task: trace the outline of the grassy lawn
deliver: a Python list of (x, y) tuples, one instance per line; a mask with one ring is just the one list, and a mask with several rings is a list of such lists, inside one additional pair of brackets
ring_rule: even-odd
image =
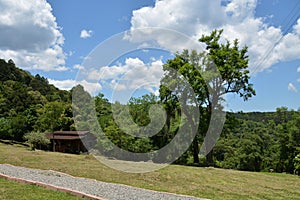
[(66, 193), (50, 190), (37, 186), (27, 184), (23, 184), (12, 181), (9, 181), (2, 178), (0, 178), (0, 199), (3, 200), (46, 200), (44, 199), (51, 200), (77, 200), (82, 199), (70, 195)]
[(29, 151), (28, 147), (23, 147), (20, 145), (8, 145), (0, 143), (0, 163), (5, 163), (20, 166), (43, 169), (50, 169), (67, 173), (76, 176), (91, 178), (107, 182), (120, 183), (133, 186), (160, 191), (164, 191), (181, 194), (185, 194), (200, 197), (214, 199), (273, 199), (300, 199), (300, 177), (286, 174), (266, 173), (243, 172), (239, 171), (210, 168), (204, 168), (180, 166), (172, 165), (154, 172), (133, 174), (117, 171), (107, 167), (101, 163), (92, 156), (84, 155), (76, 155), (38, 151)]

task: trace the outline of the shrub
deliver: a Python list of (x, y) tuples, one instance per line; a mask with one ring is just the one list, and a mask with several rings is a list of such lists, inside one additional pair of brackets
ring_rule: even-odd
[(43, 145), (44, 146), (50, 144), (50, 140), (43, 134), (45, 133), (35, 132), (31, 132), (24, 135), (24, 140), (26, 140), (29, 145), (30, 145), (32, 150), (35, 150), (37, 148), (41, 149)]

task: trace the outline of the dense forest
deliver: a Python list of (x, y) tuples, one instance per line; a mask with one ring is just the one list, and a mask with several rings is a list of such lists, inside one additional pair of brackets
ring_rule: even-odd
[[(203, 36), (198, 40), (206, 45), (206, 51), (200, 52), (184, 50), (182, 53), (178, 53), (163, 66), (164, 74), (160, 81), (159, 96), (152, 94), (147, 94), (141, 97), (133, 98), (125, 105), (118, 102), (111, 102), (101, 93), (96, 96), (92, 96), (80, 85), (75, 86), (69, 91), (63, 91), (50, 84), (47, 79), (38, 75), (33, 76), (29, 73), (16, 67), (12, 60), (7, 61), (0, 59), (0, 139), (22, 141), (26, 140), (29, 132), (35, 137), (48, 131), (67, 130), (89, 130), (97, 136), (97, 143), (95, 147), (105, 156), (121, 159), (125, 156), (115, 152), (112, 147), (115, 145), (126, 151), (138, 153), (156, 152), (175, 140), (177, 149), (163, 152), (159, 157), (154, 153), (143, 159), (155, 162), (165, 162), (160, 157), (165, 157), (173, 161), (171, 156), (176, 157), (176, 164), (203, 166), (212, 166), (231, 169), (254, 171), (270, 171), (300, 174), (300, 110), (290, 110), (285, 107), (277, 108), (276, 112), (231, 113), (227, 112), (223, 117), (222, 96), (231, 93), (235, 93), (245, 101), (255, 95), (255, 90), (249, 79), (247, 47), (240, 48), (237, 40), (222, 45), (219, 41), (223, 32), (214, 30), (209, 36)], [(192, 140), (185, 149), (185, 139), (176, 140), (179, 131), (183, 129), (184, 137)], [(215, 132), (222, 132), (215, 145), (216, 137), (210, 137)], [(160, 114), (160, 109), (154, 105), (161, 105), (165, 113), (165, 117)], [(174, 156), (174, 152), (184, 149), (180, 157)], [(209, 125), (211, 120), (215, 120), (214, 126), (210, 129)], [(137, 160), (133, 156), (125, 159)]]
[[(0, 134), (2, 139), (11, 139), (19, 141), (24, 139), (23, 138), (24, 133), (38, 130), (41, 131), (61, 129), (68, 129), (72, 128), (71, 94), (69, 91), (63, 91), (49, 84), (47, 79), (39, 75), (33, 76), (27, 72), (17, 68), (12, 60), (6, 61), (1, 59), (0, 63)], [(52, 119), (55, 119), (55, 123), (52, 123)]]
[[(175, 135), (180, 125), (180, 112), (173, 113), (169, 120), (169, 122), (159, 133), (152, 137), (144, 139), (138, 139), (127, 134), (122, 130), (118, 126), (114, 121), (111, 109), (111, 103), (101, 94), (91, 98), (81, 85), (77, 86), (70, 91), (63, 91), (49, 84), (47, 80), (39, 75), (33, 76), (28, 73), (16, 67), (13, 61), (0, 60), (0, 111), (0, 138), (19, 141), (24, 141), (23, 137), (26, 133), (34, 131), (41, 132), (60, 130), (75, 130), (72, 109), (71, 95), (73, 90), (77, 89), (84, 93), (95, 102), (95, 107), (99, 123), (106, 134), (113, 143), (126, 150), (137, 152), (146, 152), (158, 149), (170, 142)], [(213, 151), (214, 166), (223, 168), (254, 171), (270, 171), (294, 173), (299, 163), (299, 158), (295, 157), (300, 153), (300, 111), (290, 110), (285, 107), (281, 107), (275, 112), (227, 113), (226, 120), (222, 133)], [(148, 113), (150, 106), (157, 103), (161, 100), (156, 96), (150, 94), (137, 98), (132, 98), (129, 103), (131, 116), (137, 124), (144, 126), (148, 124), (150, 119)], [(193, 153), (190, 148), (183, 156), (178, 159), (175, 163), (180, 164), (193, 164)], [(123, 105), (115, 102), (115, 106), (120, 110), (119, 114), (121, 118)], [(199, 165), (205, 165), (205, 157), (200, 155)], [(96, 147), (106, 145), (99, 139), (98, 143)], [(199, 143), (203, 142), (199, 137)], [(105, 150), (109, 153), (109, 147)], [(109, 155), (111, 156), (118, 157), (118, 155)]]

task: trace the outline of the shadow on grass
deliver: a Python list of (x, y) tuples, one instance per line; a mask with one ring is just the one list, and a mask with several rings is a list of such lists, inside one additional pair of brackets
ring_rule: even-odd
[(0, 139), (0, 143), (2, 143), (8, 145), (17, 145), (27, 147), (29, 147), (29, 145), (23, 142), (21, 142), (10, 140), (4, 140)]

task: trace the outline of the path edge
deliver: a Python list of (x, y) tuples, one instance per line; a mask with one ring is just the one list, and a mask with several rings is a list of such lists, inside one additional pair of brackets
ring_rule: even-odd
[[(77, 196), (76, 193), (78, 193), (80, 195), (85, 195), (83, 196), (78, 196), (81, 197), (93, 200), (108, 200), (103, 198), (102, 198), (84, 193), (79, 191), (68, 189), (70, 188), (66, 188), (55, 186), (50, 184), (46, 184), (41, 182), (32, 181), (14, 177), (10, 177), (16, 179), (20, 179), (22, 182), (23, 180), (26, 181), (22, 183), (29, 183), (27, 184), (33, 183), (37, 183), (41, 184), (40, 186), (44, 187), (44, 185), (48, 186), (53, 187), (53, 190), (56, 190), (73, 194), (69, 192), (74, 192), (73, 196), (74, 195)], [(159, 193), (176, 196), (181, 197), (189, 197), (194, 198), (200, 200), (212, 200), (207, 198), (202, 198), (189, 195), (182, 194), (172, 193), (165, 191), (158, 191), (150, 189), (142, 188), (141, 188), (134, 186), (128, 185), (121, 183), (104, 182), (104, 183), (120, 185), (124, 187), (141, 190), (152, 192)], [(48, 171), (67, 176), (74, 178), (77, 178), (86, 180), (90, 180), (99, 181), (99, 180), (83, 177), (78, 177), (62, 172), (54, 170), (41, 169), (28, 167), (18, 166), (6, 163), (2, 164), (4, 165), (23, 168), (28, 169), (37, 170)], [(5, 174), (1, 174), (0, 172), (0, 177)], [(63, 189), (61, 190), (59, 190), (55, 188)]]
[(49, 184), (43, 183), (41, 182), (28, 180), (11, 176), (0, 173), (0, 177), (5, 179), (8, 180), (24, 184), (27, 184), (39, 186), (44, 188), (56, 191), (64, 192), (78, 197), (87, 199), (92, 200), (107, 200), (102, 198), (88, 194), (76, 190), (72, 190), (68, 188), (60, 187)]

